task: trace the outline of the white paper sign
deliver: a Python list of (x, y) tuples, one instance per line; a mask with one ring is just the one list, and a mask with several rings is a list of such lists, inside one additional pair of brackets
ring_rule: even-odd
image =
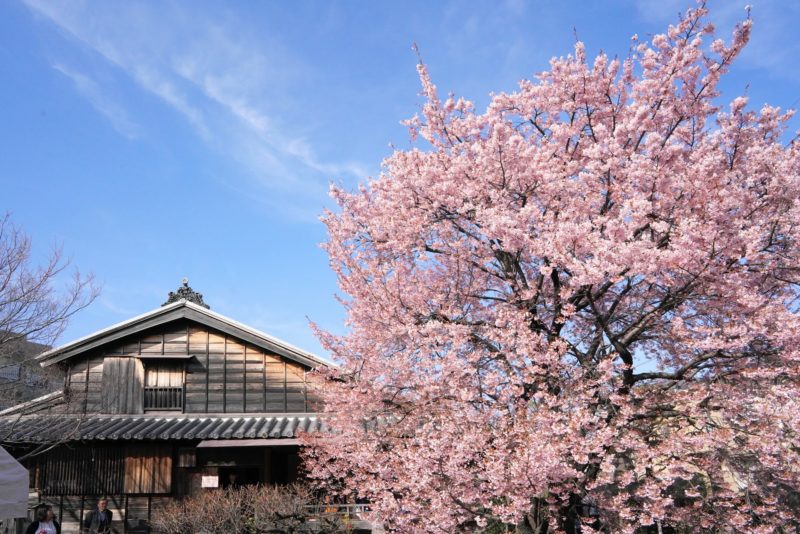
[(211, 476), (202, 476), (201, 485), (202, 488), (215, 488), (219, 487), (219, 477), (215, 475)]

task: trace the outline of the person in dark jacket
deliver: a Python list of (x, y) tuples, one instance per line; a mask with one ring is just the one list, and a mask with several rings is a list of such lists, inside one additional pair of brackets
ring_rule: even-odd
[(97, 508), (88, 513), (84, 521), (84, 528), (89, 530), (90, 534), (107, 534), (111, 533), (111, 524), (113, 515), (111, 511), (107, 509), (107, 504), (108, 502), (106, 498), (102, 498), (98, 501)]
[(29, 525), (24, 534), (61, 534), (61, 530), (59, 522), (55, 520), (53, 511), (51, 506), (39, 506), (36, 511), (36, 520)]

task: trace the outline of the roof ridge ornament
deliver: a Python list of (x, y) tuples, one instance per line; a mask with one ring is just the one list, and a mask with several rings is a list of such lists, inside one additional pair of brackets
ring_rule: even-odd
[(188, 278), (182, 278), (182, 286), (177, 289), (178, 290), (169, 292), (167, 301), (161, 305), (164, 306), (181, 300), (185, 300), (204, 307), (210, 310), (210, 306), (204, 302), (202, 294), (195, 291), (190, 287)]

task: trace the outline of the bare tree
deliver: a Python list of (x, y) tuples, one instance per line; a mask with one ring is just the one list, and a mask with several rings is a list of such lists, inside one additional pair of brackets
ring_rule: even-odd
[(151, 525), (155, 531), (167, 534), (178, 534), (186, 532), (205, 532), (211, 534), (293, 534), (307, 532), (315, 532), (319, 534), (346, 532), (350, 530), (347, 518), (336, 512), (335, 505), (329, 505), (330, 512), (309, 487), (295, 483), (285, 486), (262, 485), (223, 490), (207, 490), (196, 496), (179, 501), (170, 501), (156, 514)]
[(20, 367), (10, 370), (0, 384), (0, 400), (17, 400), (20, 388), (36, 389), (38, 380), (47, 382), (48, 376), (43, 373), (31, 373), (31, 360), (55, 341), (62, 332), (73, 315), (87, 306), (96, 298), (99, 292), (92, 275), (83, 275), (76, 269), (71, 275), (68, 271), (70, 262), (64, 257), (61, 248), (55, 248), (41, 264), (37, 264), (32, 255), (31, 238), (12, 222), (9, 214), (0, 217), (0, 363)]

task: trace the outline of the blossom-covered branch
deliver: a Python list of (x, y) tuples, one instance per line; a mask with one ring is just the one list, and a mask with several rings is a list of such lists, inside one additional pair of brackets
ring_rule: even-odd
[(800, 321), (798, 315), (800, 158), (796, 141), (785, 142), (788, 113), (767, 105), (753, 112), (741, 96), (724, 109), (717, 107), (719, 81), (749, 39), (751, 20), (739, 23), (728, 43), (716, 38), (703, 4), (645, 44), (635, 41), (629, 57), (619, 61), (600, 54), (590, 64), (582, 43), (516, 92), (496, 94), (483, 114), (463, 99), (440, 100), (425, 66), (419, 65), (426, 105), (407, 125), (421, 147), (395, 151), (384, 163), (383, 174), (354, 193), (332, 189), (342, 211), (324, 216), (331, 236), (326, 246), (343, 292), (351, 332), (341, 338), (320, 332), (321, 339), (341, 363), (322, 390), (333, 431), (308, 454), (317, 478), (336, 481), (368, 498), (390, 527), (402, 532), (471, 532), (502, 524), (573, 532), (577, 524), (624, 533), (649, 525), (685, 525), (693, 531), (770, 532), (777, 526), (798, 525)]

